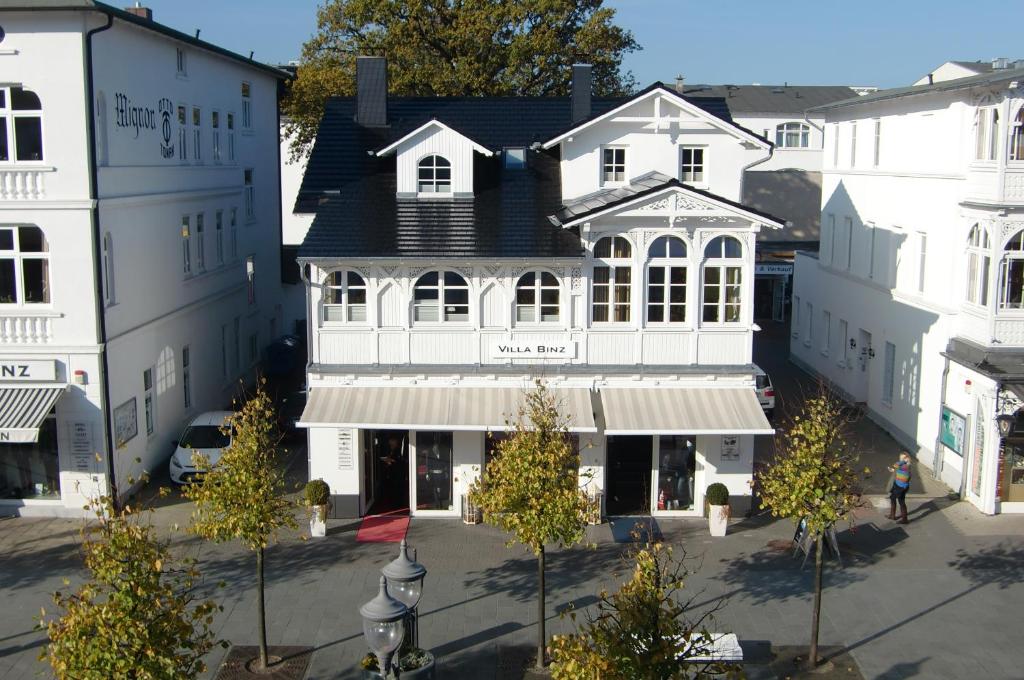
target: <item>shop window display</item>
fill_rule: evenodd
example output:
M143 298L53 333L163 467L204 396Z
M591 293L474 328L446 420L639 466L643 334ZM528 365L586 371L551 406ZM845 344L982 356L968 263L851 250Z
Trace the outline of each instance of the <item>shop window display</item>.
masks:
M51 413L40 426L38 441L34 443L0 444L0 498L13 499L35 498L40 499L56 499L60 497L56 417Z
M694 478L696 466L695 445L693 439L678 435L661 435L659 439L659 453L657 510L692 510L694 506Z
M452 506L452 460L453 434L449 432L418 432L416 436L416 454L417 458L416 477L416 509L427 510L450 510Z

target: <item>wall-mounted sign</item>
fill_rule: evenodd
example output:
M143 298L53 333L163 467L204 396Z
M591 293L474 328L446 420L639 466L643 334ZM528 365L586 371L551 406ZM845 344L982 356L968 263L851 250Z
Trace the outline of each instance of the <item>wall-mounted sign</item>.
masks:
M755 263L755 275L792 275L793 271L793 264L789 263Z
M338 470L351 470L353 466L352 444L351 431L346 429L338 429L337 435Z
M0 382L36 381L51 382L57 379L56 360L1 360L0 365Z
M96 451L94 446L92 422L87 421L74 421L67 424L72 471L88 473L92 470L92 463Z
M175 109L172 101L167 98L162 98L158 101L157 108L141 105L129 98L126 94L119 92L114 94L114 124L115 128L124 130L132 134L133 139L139 139L140 135L153 131L158 131L160 151L160 156L165 159L175 159L175 147L172 141L173 134L172 123Z
M963 455L966 432L966 419L961 415L943 405L941 419L940 440L942 444L959 455Z
M556 342L524 342L513 340L491 340L490 358L501 359L546 359L567 361L576 358L577 343L569 340L560 340Z
M738 461L740 456L739 437L735 435L723 435L721 438L721 460L726 461Z
M137 435L138 430L136 400L134 396L132 398L116 407L113 412L114 422L115 446L118 448L122 448L133 438Z

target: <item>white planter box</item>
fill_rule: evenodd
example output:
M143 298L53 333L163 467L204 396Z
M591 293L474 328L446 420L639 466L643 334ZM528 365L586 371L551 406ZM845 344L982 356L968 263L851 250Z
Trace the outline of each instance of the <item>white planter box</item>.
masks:
M725 536L727 532L728 521L730 514L730 507L727 505L709 505L708 516L710 534L714 537L718 537Z

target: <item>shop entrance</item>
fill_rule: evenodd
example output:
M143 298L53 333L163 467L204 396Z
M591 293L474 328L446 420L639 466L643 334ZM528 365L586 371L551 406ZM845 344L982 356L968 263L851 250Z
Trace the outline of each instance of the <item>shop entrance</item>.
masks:
M1024 502L1024 428L1024 411L1019 411L1016 415L1016 420L1013 432L1004 442L1003 468L1002 472L1003 478L1000 485L1002 494L1000 500L1004 502Z
M622 515L649 514L651 499L653 437L648 435L637 435L622 436L607 436L606 495L606 513L611 516Z
M399 430L372 430L364 432L364 491L366 503L366 514L378 514L405 510L409 509L409 432Z

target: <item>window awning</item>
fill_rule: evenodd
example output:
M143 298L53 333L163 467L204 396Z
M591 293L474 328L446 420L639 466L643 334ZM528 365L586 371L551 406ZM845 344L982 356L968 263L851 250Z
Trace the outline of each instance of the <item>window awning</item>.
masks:
M601 388L600 392L605 418L605 433L609 435L634 434L773 434L774 430L765 417L753 388Z
M35 387L0 388L0 443L33 443L38 440L39 428L43 421L65 390L66 386L58 387Z
M310 392L308 401L298 425L302 427L350 427L368 429L405 429L451 431L501 431L509 429L509 421L514 422L525 399L524 389L507 387L427 387L409 386L375 387L342 386L338 387L314 387ZM568 420L568 429L573 432L596 432L590 390L582 388L550 388L562 413Z

